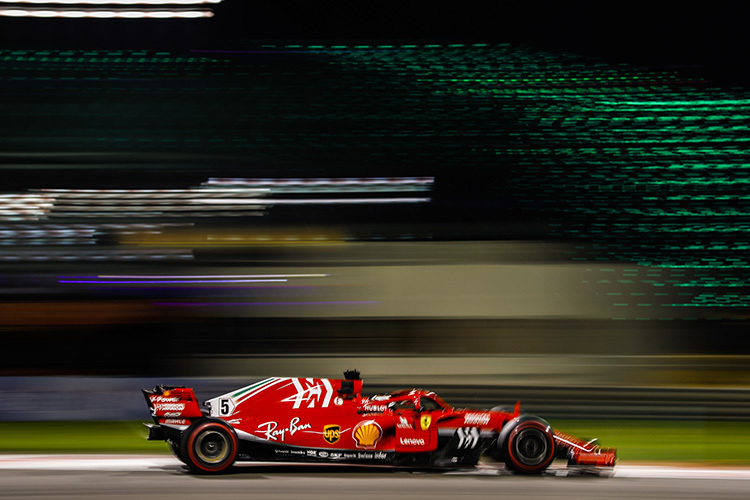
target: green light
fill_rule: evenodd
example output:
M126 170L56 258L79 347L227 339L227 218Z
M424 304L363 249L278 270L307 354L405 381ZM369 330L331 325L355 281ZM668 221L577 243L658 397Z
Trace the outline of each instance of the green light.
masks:
M750 196L747 192L750 166L750 97L747 92L712 88L697 79L669 71L653 71L509 45L463 44L354 45L340 44L271 44L263 46L281 58L286 50L305 63L298 66L268 64L266 59L209 57L150 51L0 50L1 78L7 85L44 87L89 95L102 110L53 105L40 116L51 136L77 138L71 149L174 151L187 146L225 153L239 152L264 161L324 161L345 156L367 163L438 161L440 169L486 180L500 205L522 213L522 218L547 223L549 238L587 243L566 254L570 261L648 266L656 275L606 270L608 280L590 280L621 307L618 317L643 317L626 309L705 305L709 307L747 307L750 284ZM151 108L122 113L136 96L150 102L172 102L177 113L162 130ZM641 298L628 306L618 300L619 287L645 287L668 294L684 289L686 297ZM200 121L201 106L215 111L221 126ZM114 116L152 123L115 125ZM698 297L697 292L708 289L717 293ZM685 270L684 276L668 275L671 270ZM718 275L730 271L735 282ZM198 91L206 105L195 102Z

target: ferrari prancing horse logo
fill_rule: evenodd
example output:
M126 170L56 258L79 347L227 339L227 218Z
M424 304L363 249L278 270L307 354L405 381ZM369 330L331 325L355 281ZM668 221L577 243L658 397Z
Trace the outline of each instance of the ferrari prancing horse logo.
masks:
M340 425L325 425L323 433L324 440L330 444L336 443L340 438L340 429L341 431Z
M420 421L421 429L425 431L428 430L431 424L431 416L427 415L423 415L425 416L421 416Z

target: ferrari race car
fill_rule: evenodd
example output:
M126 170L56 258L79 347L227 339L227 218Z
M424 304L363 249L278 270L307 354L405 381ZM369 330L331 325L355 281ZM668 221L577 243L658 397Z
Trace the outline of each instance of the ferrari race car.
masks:
M208 400L200 407L191 388L159 386L143 392L155 423L149 425L148 440L165 440L174 454L195 473L220 473L226 471L237 461L263 461L374 464L410 467L472 467L484 453L518 474L538 474L544 471L555 458L565 458L571 466L614 467L617 452L555 430L542 418L520 413L520 403L511 411L495 408L488 410L461 409L450 406L433 392L419 389L405 390L369 397L361 396L363 383L357 371L346 371L344 379L294 378L269 378Z

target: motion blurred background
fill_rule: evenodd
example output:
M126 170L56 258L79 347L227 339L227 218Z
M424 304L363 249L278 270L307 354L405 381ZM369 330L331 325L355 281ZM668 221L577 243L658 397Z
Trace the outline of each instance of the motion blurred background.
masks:
M722 4L697 13L672 6L621 5L614 16L594 3L455 6L446 12L431 4L338 4L276 5L229 0L175 11L198 10L200 18L123 18L173 7L113 6L117 19L70 17L103 7L0 4L0 395L0 421L148 419L138 388L159 383L189 383L204 398L264 376L338 376L347 367L361 370L368 394L415 384L437 390L451 403L485 407L522 401L528 411L553 419L662 419L698 422L739 421L750 419L750 342L747 335L750 282L750 106L746 9ZM38 17L59 7L67 17Z

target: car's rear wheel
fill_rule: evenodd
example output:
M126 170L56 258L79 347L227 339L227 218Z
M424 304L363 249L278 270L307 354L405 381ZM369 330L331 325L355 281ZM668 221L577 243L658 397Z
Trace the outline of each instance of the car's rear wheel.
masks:
M182 462L186 464L186 461L182 454L182 451L180 446L179 441L175 441L170 438L167 442L170 450L173 455Z
M183 434L181 451L186 463L191 470L198 473L222 473L232 466L237 456L238 450L238 444L236 435L229 425L220 420L199 420L192 424L190 428Z
M516 472L526 474L538 474L544 471L551 463L554 458L555 446L553 431L546 422L534 419L527 419L516 423L507 436L503 446L506 468Z

